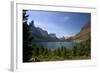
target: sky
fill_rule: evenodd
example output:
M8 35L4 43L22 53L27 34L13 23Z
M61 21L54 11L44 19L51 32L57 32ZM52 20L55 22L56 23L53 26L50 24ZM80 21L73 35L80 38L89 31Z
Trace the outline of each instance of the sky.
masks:
M60 37L66 36L68 37L73 36L78 33L85 24L88 23L88 22L91 18L91 14L89 13L82 13L70 12L66 12L52 11L40 11L32 10L28 10L27 13L29 15L28 20L28 22L32 22L30 21L34 20L34 25L37 27L39 27L43 29L44 30L48 31L48 33L55 33L57 37L62 38Z

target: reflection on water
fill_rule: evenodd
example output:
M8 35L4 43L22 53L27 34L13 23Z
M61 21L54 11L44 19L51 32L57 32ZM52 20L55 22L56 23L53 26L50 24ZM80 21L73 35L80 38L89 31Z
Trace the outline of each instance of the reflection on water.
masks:
M46 48L54 49L62 47L62 46L68 48L73 48L74 45L75 47L76 43L72 42L36 42L37 45L41 45L45 47Z

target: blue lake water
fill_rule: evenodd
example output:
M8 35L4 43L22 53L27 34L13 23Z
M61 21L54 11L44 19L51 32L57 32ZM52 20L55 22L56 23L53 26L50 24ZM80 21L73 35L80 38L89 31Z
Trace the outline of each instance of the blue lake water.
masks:
M72 48L76 45L78 45L74 42L39 42L39 44L40 44L46 48L54 49L62 47L62 46L68 48Z

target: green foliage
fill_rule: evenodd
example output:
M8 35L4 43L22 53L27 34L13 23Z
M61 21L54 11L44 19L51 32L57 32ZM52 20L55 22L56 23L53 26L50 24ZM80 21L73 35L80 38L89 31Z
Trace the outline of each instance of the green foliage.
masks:
M78 46L74 46L73 51L73 55L76 56L91 56L91 45L90 41L91 43L90 36L88 39L80 43L79 44Z
M30 59L32 55L32 50L33 50L31 46L30 46L32 41L32 37L31 39L29 31L30 30L27 22L29 14L28 16L26 12L28 11L24 10L23 11L23 62L29 62Z

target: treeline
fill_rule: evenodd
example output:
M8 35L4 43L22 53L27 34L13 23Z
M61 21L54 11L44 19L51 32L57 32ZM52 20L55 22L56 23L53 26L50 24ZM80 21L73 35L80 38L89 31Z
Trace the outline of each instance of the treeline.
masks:
M68 59L72 58L70 56L73 54L71 52L73 51L70 49L66 49L68 48L63 47L55 49L44 48L43 46L39 46L41 47L37 46L39 47L33 45L32 56L33 57L29 60L34 62L41 61L50 61L61 60Z
M80 43L79 44L78 46L74 46L73 48L74 52L73 50L74 56L85 56L90 57L91 55L91 43L90 36L87 40Z

